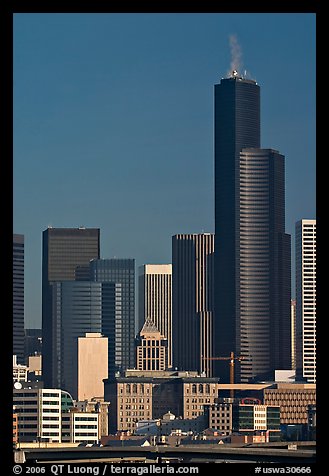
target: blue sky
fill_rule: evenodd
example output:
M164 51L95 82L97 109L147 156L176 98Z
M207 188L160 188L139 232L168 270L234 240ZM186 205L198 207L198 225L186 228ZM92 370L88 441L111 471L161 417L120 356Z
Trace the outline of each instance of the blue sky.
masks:
M171 263L171 235L178 233L214 232L214 200L213 103L214 85L227 75L231 64L230 35L236 35L241 52L241 68L261 86L261 147L277 149L286 156L286 231L292 234L292 261L294 261L294 223L301 218L315 218L315 48L316 14L296 13L211 13L35 14L14 14L14 232L25 234L25 327L41 327L41 264L42 232L49 225L56 227L99 227L101 231L101 257L136 258L136 267L145 263Z

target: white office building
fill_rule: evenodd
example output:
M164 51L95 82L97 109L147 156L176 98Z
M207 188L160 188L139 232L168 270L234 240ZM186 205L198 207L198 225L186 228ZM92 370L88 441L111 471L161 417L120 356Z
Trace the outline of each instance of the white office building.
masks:
M59 443L65 442L76 443L84 442L91 443L96 443L98 440L98 427L99 413L87 412L82 412L75 408L73 400L69 393L59 389L19 388L13 389L13 402L18 423L18 443L22 442Z
M296 366L297 376L306 379L308 383L316 383L316 220L302 219L296 223L296 350Z

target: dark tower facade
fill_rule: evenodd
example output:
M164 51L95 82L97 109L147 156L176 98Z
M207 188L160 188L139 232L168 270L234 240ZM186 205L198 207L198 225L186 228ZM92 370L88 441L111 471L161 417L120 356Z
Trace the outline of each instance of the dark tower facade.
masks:
M213 332L214 290L213 286L214 266L214 235L209 233L202 234L180 234L172 236L172 297L173 315L172 319L173 333L173 367L179 370L189 370L201 372L205 372L206 376L212 376L213 361L208 359L213 356Z
M13 354L17 356L17 363L21 364L25 364L24 357L24 338L25 334L24 327L24 235L13 234Z
M260 148L260 89L255 81L243 79L232 73L232 77L221 80L220 84L215 85L215 106L214 129L215 151L215 294L214 356L227 357L232 352L237 352L238 315L238 261L239 239L238 228L239 206L239 183L240 153L243 147ZM216 375L220 376L224 381L229 382L229 367L227 362L216 361Z
M260 89L255 81L242 78L234 71L231 78L222 79L220 84L215 86L215 294L214 355L218 357L227 357L231 352L244 359L235 366L235 380L246 382L277 369L291 369L290 350L290 236L285 234L285 201L284 156L271 149L260 149ZM215 373L224 382L229 382L229 364L216 360Z
M114 328L111 336L109 332L110 328L102 329L103 334L109 338L109 359L113 359L109 363L109 373L113 369L121 371L135 367L135 259L130 258L124 259L113 258L109 259L96 259L91 261L90 266L90 277L91 281L104 282L110 282L121 286L117 287L116 296L115 315L115 330ZM115 349L115 355L112 354Z
M54 337L61 334L58 329L54 327L60 325L58 322L54 323L53 294L52 286L55 282L74 281L76 277L76 268L89 265L89 261L100 256L100 230L97 228L53 228L49 227L43 234L42 275L42 325L43 347L43 375L45 386L51 388L56 380L54 373L56 368L58 368L57 356L58 343Z
M236 351L243 359L237 369L237 380L247 382L257 376L265 376L277 369L291 369L291 337L290 314L291 281L290 268L290 235L285 234L284 163L284 156L271 149L242 149L240 156L239 232L238 266L237 275L238 305Z

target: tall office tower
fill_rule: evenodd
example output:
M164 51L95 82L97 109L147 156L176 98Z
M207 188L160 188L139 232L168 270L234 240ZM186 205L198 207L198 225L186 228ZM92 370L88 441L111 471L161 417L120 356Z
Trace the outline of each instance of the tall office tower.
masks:
M214 94L215 105L214 118L215 176L215 293L214 354L218 357L228 357L232 351L237 355L238 326L238 292L237 288L238 254L239 242L238 238L239 190L239 177L240 154L243 147L260 147L260 89L255 81L242 79L232 71L232 76L221 80L220 84L215 85ZM215 370L225 383L229 381L229 370L226 362L216 361Z
M260 298L262 302L261 309L252 293L261 290L263 277L257 277L252 273L260 271L262 259L265 271L265 261L274 258L277 252L277 273L270 278L275 281L277 290L284 285L290 255L284 256L284 263L280 258L287 253L288 236L284 234L284 170L283 157L275 151L268 149L260 150L260 89L255 81L241 77L234 70L231 76L222 80L215 86L215 292L214 353L215 357L228 357L232 351L236 357L244 357L240 365L236 365L238 379L243 381L255 377L259 372L268 371L281 364L279 350L272 347L272 343L278 343L282 335L278 310L283 304L279 295L276 306L266 317L266 322L262 321L265 311L265 293L269 302L273 300L268 294L269 284L265 281ZM216 361L215 374L222 378L223 382L228 382L230 378L228 362ZM264 224L267 223L267 236L260 236L265 231L257 214L252 211L260 206L267 192L268 198L267 213L262 209ZM259 175L267 190L257 187L257 175ZM269 167L266 185L264 179L265 167ZM269 335L275 328L275 335L271 335L271 348L269 348ZM247 281L251 276L254 281L249 285ZM269 274L265 274L264 279L270 279ZM253 228L257 232L253 238ZM286 347L286 338L282 346ZM265 358L265 362L261 363L261 358ZM247 244L251 238L253 243Z
M139 267L139 313L138 330L139 332L148 318L151 320L163 336L166 337L168 344L168 361L165 368L172 368L172 264L155 265L151 264L147 264Z
M297 335L296 372L297 377L305 378L310 383L316 383L316 220L312 220L302 219L296 223L296 307L296 331Z
M52 387L57 379L53 374L55 366L57 368L57 360L58 356L56 352L57 343L55 342L53 334L55 330L53 319L52 302L52 287L53 283L66 281L75 279L75 271L78 266L88 265L89 261L100 256L100 230L95 228L49 228L43 232L42 276L42 321L43 343L43 374L45 386Z
M113 258L111 259L95 259L90 262L90 278L92 281L117 283L121 285L121 316L117 315L115 341L117 370L121 371L135 367L135 348L134 344L135 334L135 259L121 259ZM106 331L102 333L109 337Z
M24 235L17 234L13 234L13 354L17 356L17 361L20 365L25 363L24 354L24 340L25 336L24 325Z
M53 334L56 359L53 363L54 388L60 388L67 391L76 399L78 395L78 345L79 337L84 337L88 333L102 333L103 322L110 322L114 320L113 311L113 301L114 297L113 292L114 285L111 283L104 283L85 281L65 281L53 283L52 289L53 293L53 324L55 329Z
M240 156L240 171L239 178L240 186L238 224L238 232L239 246L237 252L237 261L238 267L236 271L238 300L237 307L237 342L236 349L237 355L244 357L237 369L237 378L245 383L256 377L268 374L277 369L291 369L291 288L290 235L285 234L284 165L284 157L273 149L252 149L242 149Z
M173 340L173 366L181 370L192 370L205 373L207 377L212 377L213 361L208 358L213 357L213 318L214 302L213 275L214 235L209 233L201 234L177 234L172 237L172 282L173 324L172 336Z
M296 300L292 298L291 303L291 367L294 371L296 368Z

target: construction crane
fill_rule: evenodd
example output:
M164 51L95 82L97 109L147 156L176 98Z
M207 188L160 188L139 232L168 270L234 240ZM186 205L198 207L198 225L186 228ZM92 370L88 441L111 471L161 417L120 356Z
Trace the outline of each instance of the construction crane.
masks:
M228 357L202 357L204 361L205 360L227 360L229 361L230 369L230 384L234 384L234 370L235 360L241 361L244 360L244 356L236 356L235 357L234 352L230 352L230 356ZM234 388L230 389L230 398L234 398Z

